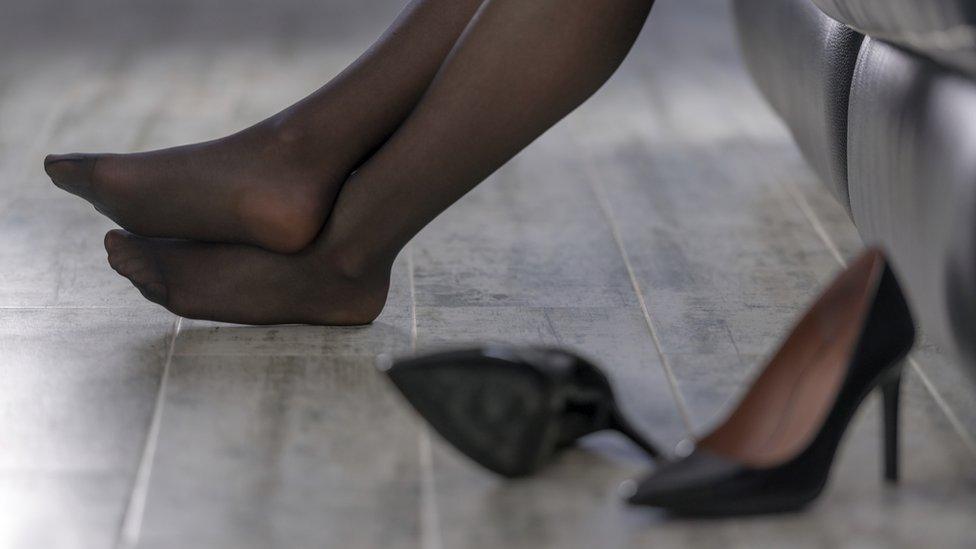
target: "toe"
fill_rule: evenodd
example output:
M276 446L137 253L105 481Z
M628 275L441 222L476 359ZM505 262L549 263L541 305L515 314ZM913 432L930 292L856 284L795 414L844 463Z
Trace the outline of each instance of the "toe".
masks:
M118 229L114 229L107 232L104 238L104 247L109 254L120 254L125 248L126 242L128 239L128 232Z
M83 155L76 153L70 154L49 154L45 157L44 162L45 170L47 171L55 165L62 162L68 162L80 160L82 159Z
M124 276L130 277L136 271L145 269L150 263L150 258L145 249L140 245L138 237L121 230L111 230L105 235L104 244L110 265L118 272Z
M147 299L158 304L165 304L167 292L151 254L140 245L137 237L121 230L112 230L107 233L104 240L105 248L108 254L108 262L115 271L128 279L142 294Z
M92 176L97 159L96 155L74 154L66 155L48 155L44 162L45 171L49 176L54 184L65 191L84 197L90 194Z
M151 270L146 258L136 255L123 258L118 269L122 275L127 277L136 282L146 282L151 275Z
M717 509L717 504L734 500L738 492L743 486L741 479L746 467L734 461L702 449L698 449L688 456L674 461L662 463L659 468L641 482L627 500L632 504L659 507L684 512L704 512L708 509Z

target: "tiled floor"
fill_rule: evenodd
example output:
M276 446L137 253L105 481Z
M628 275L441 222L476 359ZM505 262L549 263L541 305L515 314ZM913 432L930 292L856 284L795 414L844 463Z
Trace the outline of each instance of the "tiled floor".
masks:
M557 343L594 356L609 369L626 407L646 432L666 446L707 427L778 341L808 300L861 245L841 208L827 197L744 74L727 19L727 5L713 0L661 0L631 58L598 96L427 228L399 258L390 303L380 320L368 328L240 327L177 319L146 302L106 266L100 237L112 225L80 202L51 188L39 168L44 151L74 149L135 150L213 137L258 119L314 88L358 54L395 14L397 0L242 2L231 10L219 2L77 2L74 8L47 0L30 3L3 2L0 24L0 448L0 547L503 547L837 546L973 547L976 504L976 393L933 347L920 347L907 384L903 484L893 489L880 483L875 405L864 409L844 443L829 489L810 511L794 516L696 522L623 506L615 494L618 483L653 467L622 441L601 436L568 453L536 479L503 483L471 465L427 432L371 366L376 354L486 340Z

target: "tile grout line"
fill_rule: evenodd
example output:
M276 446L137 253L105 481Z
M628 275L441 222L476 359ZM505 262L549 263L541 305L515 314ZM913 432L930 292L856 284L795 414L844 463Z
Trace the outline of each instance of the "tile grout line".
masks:
M409 283L410 309L411 324L410 329L410 348L411 352L415 352L417 347L417 333L416 295L414 275L413 244L411 243L407 245L406 256Z
M918 376L929 395L934 401L963 443L970 452L976 455L976 440L967 430L962 422L945 399L924 372L922 366L915 358L910 356L908 362L914 373ZM807 201L792 185L780 183L780 184L813 226L815 231L840 265L845 268L847 263L834 242Z
M124 548L134 547L139 540L154 460L157 448L166 391L176 343L182 324L182 318L178 316L174 323L173 332L167 352L153 410L150 426L143 451L140 460L134 485L123 518L118 546Z
M172 337L167 351L154 406L150 426L137 471L136 479L124 514L118 543L118 547L125 548L134 547L137 543L141 533L152 470L156 453L167 387L177 339L182 326L182 317L177 316L174 325ZM163 109L161 97L155 104L150 113L143 119L130 139L130 146L138 148L146 142Z
M418 439L421 470L421 543L423 549L442 549L443 545L441 540L439 513L437 506L434 483L431 442L429 430L426 426L422 426Z
M679 389L675 375L665 354L656 329L649 312L644 294L638 281L615 219L612 208L602 186L590 171L590 162L584 162L587 173L586 179L591 191L595 196L604 218L608 225L617 248L622 258L630 280L632 288L638 300L644 321L659 357L675 403L684 425L689 435L694 434L694 429L686 403Z
M798 192L792 185L781 183L811 225L818 236L831 254L842 267L846 267L847 263L842 254L816 214L805 199Z
M917 360L913 357L909 357L908 362L912 366L914 371L930 394L937 405L946 416L949 422L960 437L961 437L964 445L976 456L976 440L966 429L962 422L931 381Z
M421 541L423 549L442 549L443 545L441 535L439 512L437 506L433 469L432 449L429 429L426 425L422 425L418 434L418 448L421 471L420 515L421 525ZM409 279L410 309L411 324L410 331L410 347L411 353L416 353L418 336L413 251L413 243L409 243L406 250L407 267Z

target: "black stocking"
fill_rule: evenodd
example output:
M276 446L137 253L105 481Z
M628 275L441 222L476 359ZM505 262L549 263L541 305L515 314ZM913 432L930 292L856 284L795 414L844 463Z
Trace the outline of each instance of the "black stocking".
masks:
M300 254L285 256L243 246L164 241L111 232L106 239L111 263L153 299L184 316L248 323L302 322L330 324L367 322L378 314L385 300L390 267L397 253L422 227L596 91L608 79L630 49L654 0L488 0L468 26L415 109L383 146L344 185L322 234Z

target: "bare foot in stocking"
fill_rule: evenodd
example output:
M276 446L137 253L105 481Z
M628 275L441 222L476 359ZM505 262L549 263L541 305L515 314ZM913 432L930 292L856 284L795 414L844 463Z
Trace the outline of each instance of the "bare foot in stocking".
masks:
M593 93L607 80L630 49L654 1L648 0L487 0L446 60L424 96L387 142L344 183L323 231L312 245L293 255L279 255L247 246L182 242L140 238L116 232L108 235L106 243L111 264L151 299L184 316L253 324L283 323L344 324L368 322L377 315L385 302L391 263L403 246L426 224Z
M250 244L281 253L295 253L313 241L330 212L335 196L346 177L398 127L420 98L456 40L481 4L481 0L413 0L378 42L331 82L294 106L242 132L209 142L138 154L52 155L45 160L45 169L56 185L91 202L97 209L129 231L145 236Z
M45 169L57 186L90 202L99 211L132 232L148 236L176 237L215 241L249 243L280 252L295 252L304 247L319 231L348 169L340 157L331 158L326 143L316 142L327 150L316 150L288 137L269 123L260 125L220 140L145 153L49 156L45 162Z
M151 239L116 230L106 234L105 245L110 265L121 275L127 277L146 298L183 317L247 324L282 324L357 325L372 322L381 311L385 303L389 285L390 267L376 268L369 272L354 272L329 259L339 255L326 253L287 255L277 254L250 246L226 244L214 244L164 239Z

